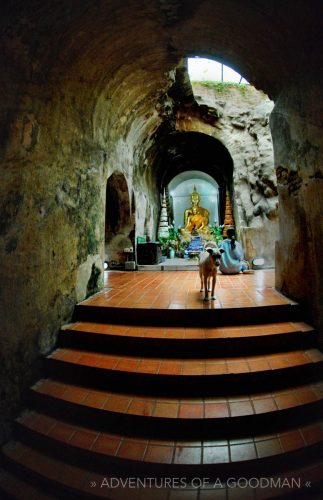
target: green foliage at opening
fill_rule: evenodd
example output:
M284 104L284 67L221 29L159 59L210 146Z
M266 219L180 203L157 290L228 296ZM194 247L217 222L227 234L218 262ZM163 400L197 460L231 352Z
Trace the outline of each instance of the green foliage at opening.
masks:
M230 82L212 81L206 80L204 81L192 81L192 84L199 84L206 87L211 88L218 92L219 93L227 93L232 89L234 88L239 90L242 94L245 94L250 86L249 84L239 83Z

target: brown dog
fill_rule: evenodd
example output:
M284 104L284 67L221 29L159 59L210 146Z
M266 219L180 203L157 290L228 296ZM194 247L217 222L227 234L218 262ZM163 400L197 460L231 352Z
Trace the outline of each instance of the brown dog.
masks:
M206 248L206 250L200 253L199 258L199 271L201 282L201 292L204 288L205 294L204 301L209 300L209 289L211 278L212 278L211 300L215 300L214 292L215 288L217 272L217 267L219 266L222 252L216 247L211 248Z

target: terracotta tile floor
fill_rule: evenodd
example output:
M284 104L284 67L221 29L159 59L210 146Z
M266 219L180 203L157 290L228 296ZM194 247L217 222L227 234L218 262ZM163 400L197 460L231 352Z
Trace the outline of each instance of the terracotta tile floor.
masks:
M235 326L207 327L182 327L146 326L135 326L123 324L99 323L87 322L83 321L68 325L62 328L77 332L81 331L105 335L132 337L188 339L223 338L252 337L297 332L304 332L311 331L312 327L303 322L285 322L266 324Z
M173 441L161 440L157 442L153 440L136 437L126 437L105 432L93 431L81 426L76 426L71 423L64 423L52 418L49 426L49 418L36 411L28 411L19 418L20 422L25 426L42 434L50 436L61 442L70 444L78 448L95 451L101 454L132 460L161 463L191 464L195 465L200 464L236 462L271 456L292 450L302 448L307 445L319 442L323 437L323 429L322 424L309 424L281 433L231 440L224 439L208 441ZM55 433L55 429L63 427L67 430L63 433L59 432ZM45 417L46 425L42 425L42 421Z
M205 445L199 449L182 447L178 447L149 443L145 445L143 454L140 446L133 447L133 452L138 456L143 456L143 461L162 464L180 463L189 465L199 463L207 464L216 462L232 464L235 460L253 460L255 456L269 456L275 449L286 451L302 442L302 430L293 437L275 436L263 441L263 444L250 442L243 445L230 445L230 449L219 445L216 450ZM245 500L273 498L281 494L283 490L275 488L268 488L255 491L254 487L245 487L234 488L219 480L206 480L201 487L197 488L196 478L191 483L188 479L185 489L179 488L179 479L176 480L177 487L171 490L162 486L166 482L156 477L156 485L136 491L126 485L121 491L113 490L113 500L129 498L133 500ZM52 478L62 484L67 484L79 490L82 497L87 494L93 497L112 498L103 485L109 485L112 479L109 474L100 474L88 471L80 467L69 466L58 460L50 457L44 458L43 454L21 443L16 442L6 447L6 455L15 459L23 467L35 472L42 477ZM322 477L322 464L314 464L303 470L291 470L284 472L283 478L291 484L293 478L300 478L303 487L308 480L315 481ZM21 498L34 498L40 500L55 500L51 495L42 494L27 483L20 482ZM14 498L17 491L17 478L1 474L1 478L14 493ZM101 448L96 449L98 443L103 441L104 437L101 434L91 448L101 453ZM120 457L121 441L114 452L109 452L112 456ZM288 486L283 492L294 498ZM308 493L301 497L298 493L297 498L311 498ZM187 459L195 459L191 463ZM314 494L313 498L320 498ZM108 441L112 438L107 436ZM96 487L94 492L93 483ZM283 445L288 442L287 447Z
M321 382L301 386L296 388L276 390L271 393L261 394L256 393L247 395L220 397L171 398L159 396L155 397L132 394L119 395L105 390L95 390L88 388L75 386L49 379L42 379L34 385L33 390L38 393L58 398L69 403L74 403L86 407L118 413L145 417L177 419L193 419L228 418L233 416L256 415L269 412L277 412L282 409L297 407L307 403L321 401L323 394L323 386ZM43 417L41 422L36 421L36 429L40 428L46 432L54 432L64 436L67 431L65 424L51 429L52 419Z
M104 275L104 290L94 296L82 302L83 305L90 305L129 308L170 309L229 308L262 306L267 305L289 304L294 302L282 295L274 289L274 269L256 271L252 274L224 275L218 274L215 293L216 301L203 302L203 295L200 291L200 283L198 271L126 272L107 271Z
M263 355L255 355L246 357L208 358L201 359L181 358L163 359L155 358L143 358L131 356L123 356L116 354L104 354L94 353L85 355L83 351L74 350L59 348L47 357L55 360L85 366L99 367L103 369L110 370L122 371L130 373L143 373L157 375L194 375L196 376L208 374L247 373L251 371L276 370L280 368L286 368L301 364L313 364L323 362L323 353L315 349L310 349L303 351L290 351L286 353ZM80 393L76 390L72 395L76 399L80 398Z
M183 441L133 436L133 430L125 436L96 429L87 428L43 414L35 410L28 410L18 420L21 426L63 444L105 457L160 465L192 466L214 464L237 464L262 458L276 457L294 450L302 450L323 440L323 425L318 422L290 427L286 432L249 436L249 431L243 434L243 439L220 439ZM54 403L52 398L60 399L62 405L72 405L81 413L90 411L92 415L108 416L109 412L145 423L163 419L163 425L188 424L194 426L208 419L217 419L223 425L233 417L251 418L255 421L282 413L288 409L297 411L302 405L319 403L323 395L323 386L320 382L263 393L254 393L213 397L168 397L116 392L74 385L51 379L42 379L31 389L48 398L48 404ZM86 305L129 308L171 309L227 308L290 304L294 303L274 290L274 270L263 270L250 275L218 276L216 291L217 301L204 303L199 288L199 276L197 271L137 272L106 272L103 291L83 302ZM167 375L195 376L254 373L259 376L266 371L283 370L293 366L315 364L323 361L323 354L314 349L263 355L189 359L142 357L88 352L84 350L59 348L48 356L56 361L111 370L127 372L130 377L134 372L155 377ZM82 331L106 335L142 337L195 339L247 337L311 331L311 327L302 322L290 322L239 326L194 328L152 327L79 322L67 326L70 335ZM38 473L86 492L93 493L89 485L95 476L70 465L63 466L61 462L29 449L21 443L16 448L8 451L17 462ZM186 491L185 499L230 498L254 498L254 491L239 492L219 490L217 495L214 490ZM182 492L173 491L169 492L153 491L152 499L174 500L183 500ZM141 498L148 500L147 494Z

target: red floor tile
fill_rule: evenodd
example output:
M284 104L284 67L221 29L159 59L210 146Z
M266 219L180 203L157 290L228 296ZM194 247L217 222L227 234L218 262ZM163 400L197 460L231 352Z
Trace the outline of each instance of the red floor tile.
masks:
M230 413L232 417L237 416L249 415L254 413L252 405L250 401L242 401L238 402L229 402L230 412Z
M227 373L227 364L223 362L218 362L210 363L212 362L207 362L205 366L206 374L207 375L221 375Z
M161 446L149 444L144 459L145 463L146 462L166 463L171 464L173 459L174 448L170 446Z
M70 439L74 433L76 429L71 425L63 423L64 422L57 422L54 426L48 433L49 436L55 439L65 442L69 442Z
M230 446L230 457L232 462L238 461L253 460L257 458L257 456L256 449L254 443L246 443L242 444L234 445Z
M138 399L134 399L130 404L128 408L128 413L136 415L146 416L151 416L154 410L155 404L155 402L151 401L152 402L146 401L142 401Z
M210 464L225 463L229 462L229 450L228 446L204 446L203 449L203 463L206 464Z
M200 419L204 417L204 407L203 403L199 403L201 404L181 404L180 407L178 416L179 418Z
M229 416L229 409L227 404L225 403L206 403L205 406L205 417L208 418L225 418Z
M298 401L296 397L293 393L289 394L276 395L275 397L275 401L279 409L284 409L293 407L298 405Z
M302 435L300 431L296 430L297 431L284 432L286 433L279 434L280 443L283 450L285 452L304 447L305 443Z
M63 399L76 403L80 403L84 401L89 392L88 390L83 388L77 387L69 386L64 393L62 397L62 399Z
M86 449L90 449L96 440L98 436L98 432L90 431L82 429L83 430L76 430L74 434L72 436L69 441L70 444L74 446Z
M303 437L305 441L308 445L314 444L322 440L323 440L323 423L321 422L322 423L308 425L301 428L301 432Z
M108 455L112 455L112 456L116 455L118 449L121 443L121 439L117 437L114 437L101 433L93 444L92 447L92 451Z
M178 375L181 374L181 366L180 362L174 361L162 361L160 365L159 371L159 375L160 374Z
M176 446L174 454L174 463L177 464L200 464L201 462L201 447L197 446L197 447Z
M257 454L259 458L270 456L281 453L282 451L281 445L279 439L275 438L271 439L256 442L256 444Z
M277 406L276 406L274 398L265 398L261 399L251 400L256 414L258 414L275 411L277 410Z
M87 406L89 406L95 408L103 408L109 397L106 393L94 391L90 391L83 401L82 403Z
M126 412L131 402L131 400L129 397L125 397L112 395L104 406L104 408L110 411L119 412Z
M117 456L121 458L126 458L124 459L131 460L142 461L147 447L147 443L138 442L125 438L118 449Z
M227 363L227 369L228 373L242 373L247 372L249 371L249 367L246 361L231 361Z
M154 417L171 418L177 418L178 414L179 407L179 403L167 403L157 402L155 407L154 410Z

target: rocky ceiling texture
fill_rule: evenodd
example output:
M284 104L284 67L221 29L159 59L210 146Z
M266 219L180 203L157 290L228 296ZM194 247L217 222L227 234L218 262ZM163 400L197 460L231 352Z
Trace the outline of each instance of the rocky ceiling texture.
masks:
M0 151L1 173L0 197L1 277L1 375L1 409L6 416L15 409L22 392L33 376L36 358L53 347L59 326L69 319L77 297L85 295L92 271L99 277L104 253L104 222L106 181L113 172L123 174L127 181L130 199L135 199L136 210L135 223L139 234L145 227L145 207L151 207L151 217L156 217L154 207L158 207L157 173L153 168L159 156L158 140L162 145L175 130L176 110L191 99L183 74L176 79L176 68L185 57L192 55L206 56L221 61L235 69L254 85L268 94L275 104L271 119L277 175L281 226L277 245L276 280L278 288L304 303L314 323L322 326L322 287L321 266L322 218L321 207L322 185L322 48L320 43L322 12L322 1L287 0L279 3L262 0L108 0L8 0L1 3L0 30Z

